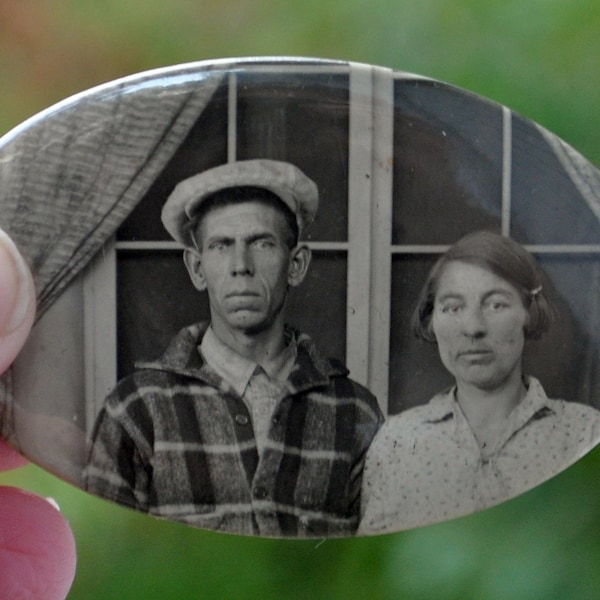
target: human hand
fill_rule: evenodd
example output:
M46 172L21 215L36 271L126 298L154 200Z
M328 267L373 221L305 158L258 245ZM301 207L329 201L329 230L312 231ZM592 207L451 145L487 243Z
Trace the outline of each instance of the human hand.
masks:
M32 599L37 600L60 600L65 599L74 577L76 557L74 538L68 523L51 502L22 490L0 485L0 600ZM25 342L33 322L35 311L35 297L31 275L15 246L8 236L0 230L0 374L8 368ZM9 447L4 441L0 439L0 472L25 464L26 460Z

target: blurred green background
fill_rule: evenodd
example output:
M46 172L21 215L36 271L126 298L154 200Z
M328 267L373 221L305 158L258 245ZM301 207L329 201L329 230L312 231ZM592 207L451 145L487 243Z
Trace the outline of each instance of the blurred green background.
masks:
M369 0L260 0L204 1L182 0L0 0L0 132L5 132L30 115L71 94L111 79L143 70L193 60L252 55L303 55L367 62L437 78L499 101L550 129L600 166L600 3L596 0ZM600 598L600 451L594 452L574 467L530 493L494 509L457 521L408 532L368 539L299 542L247 539L200 531L153 520L88 496L31 465L0 476L0 484L17 485L56 499L71 522L78 544L79 566L70 599L322 598L467 599L581 599Z

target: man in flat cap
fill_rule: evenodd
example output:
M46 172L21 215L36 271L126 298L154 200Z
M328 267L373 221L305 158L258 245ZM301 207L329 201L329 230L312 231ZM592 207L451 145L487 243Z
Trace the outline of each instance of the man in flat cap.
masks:
M383 419L377 403L368 390L348 378L348 371L339 361L323 358L309 337L285 325L284 315L288 289L302 284L311 259L310 248L298 241L300 232L314 219L318 204L317 186L294 165L278 161L254 160L229 163L199 174L178 184L161 212L164 226L184 247L184 261L195 288L208 293L211 321L184 328L157 361L136 365L138 370L118 383L96 420L86 473L87 488L99 495L153 514L202 527L235 533L298 537L347 535L355 533L359 518L360 490L365 453Z

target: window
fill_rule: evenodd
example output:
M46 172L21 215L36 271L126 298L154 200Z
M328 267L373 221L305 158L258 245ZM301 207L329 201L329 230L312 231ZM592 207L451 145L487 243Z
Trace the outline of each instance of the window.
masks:
M289 300L289 321L315 338L324 352L346 362L353 378L368 386L377 396L385 412L394 413L427 400L451 381L438 360L436 348L413 339L407 326L417 295L431 265L448 246L469 231L486 228L512 236L536 255L547 275L561 315L552 334L533 345L526 359L526 370L541 379L550 396L594 404L600 389L598 354L600 267L600 212L597 198L587 188L575 155L534 125L502 107L452 87L413 76L344 63L258 64L228 75L165 169L87 274L85 281L86 362L88 398L93 398L87 417L89 424L115 380L132 370L135 359L157 357L180 327L208 317L207 299L191 286L181 259L181 248L167 236L160 222L161 206L178 180L233 159L271 158L293 162L318 184L321 201L318 217L306 234L314 255L309 277Z

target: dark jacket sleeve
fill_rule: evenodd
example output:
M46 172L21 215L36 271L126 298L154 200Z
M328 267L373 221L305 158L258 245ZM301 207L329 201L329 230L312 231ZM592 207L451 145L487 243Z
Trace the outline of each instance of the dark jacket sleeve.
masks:
M122 381L108 397L94 424L92 438L88 451L87 463L84 473L84 484L86 490L102 497L136 509L146 511L148 506L148 492L151 475L148 465L148 461L143 459L141 448L143 444L138 431L132 425L128 408L124 403L123 392L131 385L131 381ZM130 388L126 394L128 406L141 402L141 398L132 397Z

